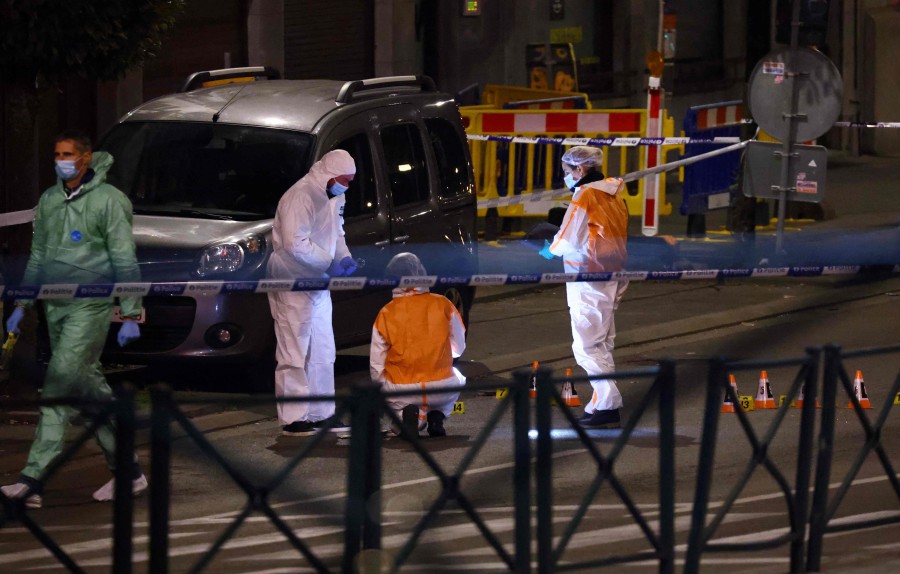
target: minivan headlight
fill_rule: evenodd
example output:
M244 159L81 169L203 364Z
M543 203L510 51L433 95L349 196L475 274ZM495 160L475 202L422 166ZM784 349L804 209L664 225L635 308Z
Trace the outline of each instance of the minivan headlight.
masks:
M235 273L245 267L256 264L265 256L266 248L265 238L259 235L251 235L239 240L224 242L208 246L203 250L197 262L196 274L200 277Z

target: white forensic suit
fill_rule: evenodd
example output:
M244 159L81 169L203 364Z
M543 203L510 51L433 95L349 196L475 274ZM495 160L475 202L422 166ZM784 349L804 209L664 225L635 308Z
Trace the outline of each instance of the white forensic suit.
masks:
M453 366L453 360L465 351L465 328L461 317L451 302L445 296L429 293L427 288L411 288L394 288L393 300L380 310L373 327L370 354L370 373L373 380L381 383L385 392L410 390L413 386L422 390L420 395L389 397L387 402L398 418L406 405L418 406L419 429L425 428L428 411L441 411L445 417L450 415L466 380Z
M626 246L628 215L623 199L624 183L622 179L608 178L583 184L576 188L559 230L548 249L553 255L562 256L566 273L611 272L622 270L627 256ZM614 313L628 285L627 279L602 282L569 282L566 286L573 336L573 352L577 363L590 375L613 372L615 368L613 353L615 334ZM590 414L597 410L614 410L622 407L622 397L613 380L597 379L591 381L593 392L591 399L585 406L585 412Z
M335 150L326 154L296 183L284 194L279 202L273 227L273 252L267 267L268 277L288 279L303 277L323 278L333 261L339 261L350 254L345 241L343 226L344 195L329 198L326 187L329 180L339 175L355 174L355 165L351 156L343 150ZM334 394L334 366L336 352L332 322L332 304L329 290L292 292L272 292L268 294L277 339L275 381L276 397L297 397ZM298 421L318 422L331 417L336 409L333 402L277 402L277 411L280 424L285 425Z

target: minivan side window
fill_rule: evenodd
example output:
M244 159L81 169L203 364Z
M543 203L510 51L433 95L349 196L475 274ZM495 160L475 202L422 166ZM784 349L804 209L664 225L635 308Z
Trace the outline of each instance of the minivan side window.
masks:
M381 129L381 136L386 164L386 169L389 180L394 205L399 206L418 202L427 201L429 194L428 175L424 155L422 138L415 124L402 124Z
M338 143L334 148L346 150L353 158L356 165L356 173L354 179L345 195L346 201L344 215L345 219L357 216L374 214L377 210L378 202L370 143L365 133L359 133Z
M425 122L434 152L437 164L439 181L438 194L441 199L455 198L471 192L469 177L468 162L463 143L453 125L442 119L427 119Z

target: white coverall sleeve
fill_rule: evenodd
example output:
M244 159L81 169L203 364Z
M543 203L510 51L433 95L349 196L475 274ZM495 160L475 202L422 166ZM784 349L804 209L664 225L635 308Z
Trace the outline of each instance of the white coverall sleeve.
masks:
M548 251L554 255L563 257L580 252L588 243L589 224L587 212L581 207L572 202L565 215L560 230L555 236Z
M455 358L460 357L466 349L465 328L461 317L458 312L454 309L450 321L450 341L452 357Z
M310 202L300 200L290 211L289 223L295 230L292 238L290 251L295 260L315 270L323 272L328 269L332 261L330 254L311 240L313 223L316 215Z
M370 375L373 381L380 382L387 382L384 376L386 358L389 345L375 326L373 326L371 339L370 352Z

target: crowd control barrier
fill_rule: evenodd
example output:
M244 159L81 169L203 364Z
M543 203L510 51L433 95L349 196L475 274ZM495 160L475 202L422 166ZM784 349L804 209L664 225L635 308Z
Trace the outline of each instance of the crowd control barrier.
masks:
M742 152L735 151L684 168L683 194L679 212L683 215L705 214L710 209L729 207L731 201L730 187L737 181ZM683 122L684 135L691 138L740 137L743 121L742 102L737 100L692 107L688 109ZM684 156L691 157L713 150L716 146L708 144L693 143L685 145Z
M582 92L565 92L516 86L487 84L481 92L481 105L486 109L591 109L589 94Z
M459 108L467 134L479 136L497 135L501 136L603 138L641 138L646 130L646 109L582 110L504 110L475 106ZM469 139L477 195L479 200L527 195L535 191L562 188L563 173L559 160L566 149L562 146L552 143L521 145L511 141L489 141ZM612 145L605 149L603 172L610 177L622 176L644 165L645 147L632 145ZM558 202L549 200L497 207L500 217L545 216ZM635 189L627 193L625 199L630 215L642 214L644 181L638 181ZM664 201L665 172L661 177L660 215L671 214L671 204ZM663 137L674 136L673 118L666 116L663 121ZM478 209L479 216L486 216L486 209Z
M674 361L663 361L655 367L609 373L607 378L648 380L647 390L628 415L606 455L567 408L559 387L567 382L585 381L589 378L553 377L548 369L516 372L512 381L468 384L467 392L494 395L501 387L504 391L452 469L439 462L419 438L402 431L410 446L408 456L419 458L437 480L437 492L405 530L391 534L390 553L383 552L385 522L382 513L382 416L403 427L386 403L391 396L420 395L421 390L384 393L377 384L360 383L336 395L276 399L285 402L335 401L337 416L348 415L352 426L346 460L346 496L327 496L342 509L340 518L323 518L342 543L328 543L315 528L294 530L270 500L278 486L289 486L292 500L316 494L293 473L315 456L315 448L329 433L326 427L304 440L278 471L271 475L234 460L209 440L186 414L184 407L200 399L177 401L166 384L151 389L148 572L169 573L179 553L170 550L171 523L169 510L176 483L172 481L173 431L180 429L211 463L221 468L247 497L238 512L217 515L231 521L187 571L204 572L254 513L265 517L297 552L297 565L320 573L401 572L405 566L418 567L410 558L425 533L452 503L508 572L548 574L638 562L653 562L661 574L671 574L675 567L675 407L678 370ZM825 348L822 385L819 381L821 348L809 348L803 358L733 362L721 357L709 361L703 424L684 573L697 573L703 554L718 551L766 551L779 546L790 546L790 572L818 571L825 533L900 522L900 514L860 522L831 524L837 508L869 452L875 452L900 503L900 483L882 444L882 430L900 390L899 369L873 425L863 411L842 363L850 358L897 356L900 346L844 352L832 344ZM749 460L712 520L708 520L722 395L734 405L740 402L727 374L761 367L797 370L783 402L761 437L741 409L734 411L751 447ZM128 574L134 570L132 475L137 413L133 388L125 384L111 401L40 400L38 406L66 404L83 410L90 421L86 429L47 470L43 478L53 477L101 424L114 420L117 431L115 502L113 506L112 572ZM741 544L709 541L756 468L764 468L780 487L787 509L787 531L766 540ZM653 405L658 411L658 512L655 525L648 520L617 475L616 464L624 448L633 440L641 415ZM572 554L566 550L600 489L605 486L616 493L651 549L628 555L609 553L608 546L587 546ZM571 427L597 470L586 477L584 497L560 532L554 532L554 434L553 408L561 411L564 428ZM511 442L510 463L491 467L511 474L512 527L505 545L477 504L484 490L462 480L492 435ZM866 434L857 458L834 495L828 500L834 438L835 406L838 384L843 387ZM10 500L0 493L0 531L19 522L70 572L85 571L35 520L22 499ZM791 481L768 453L777 432L784 427L789 408L802 389L804 399L798 423L795 478ZM239 402L249 406L272 403L272 396L243 397ZM512 433L496 433L499 423L509 415ZM3 400L0 408L23 408L20 402ZM818 442L814 441L817 411L821 413ZM810 486L813 476L815 486L810 513ZM528 399L533 380L537 400ZM816 410L820 387L824 408ZM234 397L218 400L233 408ZM818 443L817 467L811 466Z

